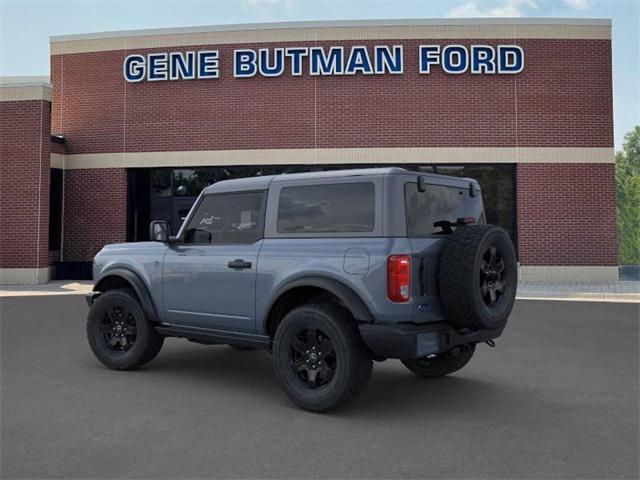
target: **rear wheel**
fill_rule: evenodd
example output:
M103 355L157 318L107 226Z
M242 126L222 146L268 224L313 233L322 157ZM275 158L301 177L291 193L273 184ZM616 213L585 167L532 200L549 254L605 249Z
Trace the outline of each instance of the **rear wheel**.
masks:
M372 359L361 339L354 320L347 310L339 306L331 304L313 304L297 308L288 313L278 327L273 346L273 361L275 376L289 398L299 406L307 410L319 412L333 409L354 398L367 386L372 370Z
M471 359L475 350L475 345L470 344L456 347L450 351L432 356L415 359L406 359L401 361L409 370L418 375L425 378L435 378L444 376L459 370L465 366Z
M107 291L98 297L89 311L87 322L87 333L90 346L95 356L108 368L119 370L126 370L134 368L150 361L158 354L162 346L164 337L157 333L153 325L146 317L136 297L131 291L124 289L116 289Z

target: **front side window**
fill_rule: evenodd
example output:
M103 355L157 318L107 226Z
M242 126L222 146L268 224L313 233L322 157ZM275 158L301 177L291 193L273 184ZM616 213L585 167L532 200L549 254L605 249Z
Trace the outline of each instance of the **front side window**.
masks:
M199 204L190 221L185 233L184 242L200 244L206 243L215 244L251 244L263 237L264 209L266 192L255 192L223 194L205 196Z
M278 208L277 233L299 234L316 233L349 233L372 232L374 228L375 205L374 198L374 184L370 182L285 187L281 189Z

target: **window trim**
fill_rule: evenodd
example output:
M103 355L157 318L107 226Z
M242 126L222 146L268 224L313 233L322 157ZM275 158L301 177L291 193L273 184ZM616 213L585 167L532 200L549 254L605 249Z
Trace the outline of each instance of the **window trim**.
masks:
M252 245L265 238L265 231L266 217L268 194L268 190L263 189L257 190L243 190L231 192L223 192L206 194L203 190L192 207L187 217L183 223L176 237L175 245L200 246L210 246L214 247L240 245ZM206 197L215 197L248 194L254 194L256 193L262 194L261 206L260 222L258 226L258 238L253 242L249 243L245 242L231 243L185 243L184 238L187 231L187 227L190 223L195 213L198 209Z

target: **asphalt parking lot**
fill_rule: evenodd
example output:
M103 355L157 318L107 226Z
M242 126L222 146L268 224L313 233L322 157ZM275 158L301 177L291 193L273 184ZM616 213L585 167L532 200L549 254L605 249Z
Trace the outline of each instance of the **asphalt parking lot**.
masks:
M110 372L93 358L85 339L86 304L81 296L1 298L1 478L321 478L543 478L639 478L639 304L518 301L506 331L494 350L483 344L468 367L449 378L428 381L411 374L397 360L375 364L371 385L357 401L334 413L322 415L304 412L291 405L273 380L269 353L257 351L239 352L225 346L204 346L170 338L158 357L140 371Z

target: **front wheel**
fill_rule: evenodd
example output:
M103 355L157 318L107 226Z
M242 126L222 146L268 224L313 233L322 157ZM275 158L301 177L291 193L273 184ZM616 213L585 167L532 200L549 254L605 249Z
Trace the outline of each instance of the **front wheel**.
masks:
M126 370L134 368L150 361L158 354L162 346L164 337L157 333L153 325L146 317L136 297L131 291L124 289L116 289L107 291L98 297L89 311L87 322L87 333L90 346L97 359L109 368L117 370Z
M400 361L412 372L424 378L435 378L444 376L459 370L465 366L471 359L475 350L475 344L457 346L450 351L432 356L415 359L404 359Z
M364 390L370 378L372 370L372 358L361 339L354 320L347 310L339 306L327 303L307 305L297 308L287 314L278 327L273 346L273 361L275 376L289 398L300 407L310 411L320 412L331 410L352 399Z

